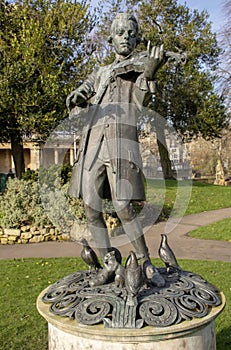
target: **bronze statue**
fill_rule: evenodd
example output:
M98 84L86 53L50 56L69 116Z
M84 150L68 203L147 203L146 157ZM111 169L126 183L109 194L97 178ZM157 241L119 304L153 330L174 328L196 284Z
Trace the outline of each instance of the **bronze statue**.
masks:
M133 200L145 200L144 179L138 141L136 121L142 107L147 105L156 89L155 85L156 73L169 57L185 63L185 55L164 51L162 47L147 48L147 52L138 53L134 50L139 40L137 22L133 16L123 13L117 15L112 24L110 40L116 49L116 60L109 66L96 69L87 80L68 96L67 104L72 116L79 121L84 121L84 127L76 161L73 170L69 193L74 196L83 198L89 228L102 258L102 269L95 253L84 238L82 242L83 246L82 258L94 270L88 271L77 271L65 277L49 287L42 299L45 303L52 303L50 310L53 314L77 320L80 324L89 325L104 323L104 327L134 329L145 326L166 327L196 318L201 318L211 313L211 308L222 304L220 292L200 276L181 269L172 250L167 241L167 236L163 233L158 255L167 267L158 269L151 264L147 247L141 226L132 205ZM122 258L118 249L111 247L105 223L102 214L102 206L103 198L110 198L135 251L131 251L124 267L122 263Z
M134 16L124 13L118 13L112 23L109 41L115 47L116 59L112 64L104 67L96 68L90 76L74 91L67 98L67 105L70 111L75 109L75 115L85 109L87 113L86 122L73 171L69 191L70 195L83 198L88 226L102 258L110 250L111 246L102 212L102 198L111 198L113 205L126 233L135 249L136 255L142 262L145 267L145 274L151 283L159 287L164 285L164 280L156 268L150 262L148 250L141 225L132 206L133 200L140 201L145 200L144 177L142 171L142 163L139 148L137 129L137 118L143 106L147 106L152 96L156 91L156 74L158 70L168 59L164 52L164 47L148 47L147 52L138 53L135 49L140 40L138 32L138 24Z

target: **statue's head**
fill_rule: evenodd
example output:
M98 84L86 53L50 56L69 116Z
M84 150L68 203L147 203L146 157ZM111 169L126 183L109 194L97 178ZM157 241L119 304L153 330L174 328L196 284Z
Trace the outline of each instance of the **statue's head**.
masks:
M114 19L111 26L111 33L108 41L113 44L114 47L117 54L125 57L129 55L135 48L140 41L138 33L138 24L136 19L133 15L126 13L118 13Z

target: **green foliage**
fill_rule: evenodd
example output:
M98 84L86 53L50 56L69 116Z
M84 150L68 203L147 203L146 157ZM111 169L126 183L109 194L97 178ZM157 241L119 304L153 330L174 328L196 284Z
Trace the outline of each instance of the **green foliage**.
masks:
M88 64L83 46L86 34L92 27L93 23L85 2L71 1L63 1L55 2L51 0L33 1L27 0L8 3L1 1L2 29L0 39L1 46L0 55L1 60L0 91L1 102L0 117L6 128L1 129L0 139L9 139L9 134L16 131L22 134L36 133L42 136L47 135L57 122L67 116L65 101L67 95L78 79L84 75L88 68Z
M62 233L69 234L74 221L82 223L86 221L83 204L82 200L68 197L67 192L69 184L67 181L70 176L71 166L66 166L54 165L47 169L41 168L39 171L39 182L36 180L38 173L27 171L24 179L9 179L6 190L0 199L0 226L7 228L19 228L24 225L43 226L48 224L56 226Z
M139 11L139 20L142 32L145 39L141 48L145 49L148 39L154 45L164 44L165 50L174 51L183 51L187 52L188 60L184 66L169 62L164 66L158 74L159 86L159 93L157 94L155 103L152 107L168 120L170 121L174 128L182 134L186 139L201 135L205 138L212 138L218 136L226 125L227 118L222 97L215 92L214 82L215 76L214 72L218 67L219 57L221 50L218 46L215 33L212 32L208 14L205 10L200 13L196 10L192 11L185 5L179 5L176 0L143 1ZM161 34L155 22L159 24L162 30Z
M26 181L37 181L38 179L38 170L34 170L28 169L25 171L26 172L22 174L22 179Z
M67 109L65 103L68 93L74 89L77 81L85 76L91 68L92 64L90 47L86 44L86 38L94 25L93 15L89 11L85 0L80 1L64 0L56 2L52 0L22 0L10 1L0 0L0 23L1 27L0 40L0 121L1 125L0 136L0 141L9 141L17 147L22 141L22 137L34 134L41 139L45 139L60 121L67 116ZM19 159L19 152L15 151L14 157L16 173L19 178L24 170L20 165L24 160Z
M61 172L62 183L65 184L69 181L70 181L72 173L72 165L68 164L64 164L62 167Z
M16 178L14 179L9 178L7 185L7 189L1 197L0 204L0 212L2 213L2 217L0 217L0 226L7 228L19 228L24 225L29 225L42 226L46 224L50 223L49 220L44 212L38 190L38 183L33 181L20 180Z

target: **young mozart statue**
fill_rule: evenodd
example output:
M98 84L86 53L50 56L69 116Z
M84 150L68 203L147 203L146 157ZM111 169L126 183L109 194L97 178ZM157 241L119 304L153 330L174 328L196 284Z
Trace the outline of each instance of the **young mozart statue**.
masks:
M124 13L118 13L112 23L109 41L114 47L116 54L116 60L111 64L104 67L96 68L90 76L74 91L67 98L67 105L70 111L74 108L76 114L85 109L85 123L76 161L74 165L69 192L71 196L83 198L88 226L102 258L111 248L107 230L102 213L102 199L110 197L114 207L126 233L135 249L137 257L141 258L146 276L150 279L153 284L159 287L164 286L164 280L150 261L148 250L140 223L132 206L132 200L141 201L145 200L144 178L142 172L142 163L139 148L136 121L142 106L146 106L156 91L155 82L157 70L166 62L163 47L154 47L143 53L138 53L134 50L140 41L138 31L138 24L134 16Z

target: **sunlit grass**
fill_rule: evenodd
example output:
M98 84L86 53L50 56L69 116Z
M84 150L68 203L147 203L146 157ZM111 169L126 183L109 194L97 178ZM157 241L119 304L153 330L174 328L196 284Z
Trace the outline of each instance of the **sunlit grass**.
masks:
M231 243L231 218L229 218L204 226L190 232L189 235L192 237L208 240L219 240L230 241Z
M169 215L177 215L175 216L193 214L217 209L231 207L231 187L220 186L194 181L185 180L181 181L169 180L147 180L147 200L156 205L164 208L164 214Z

